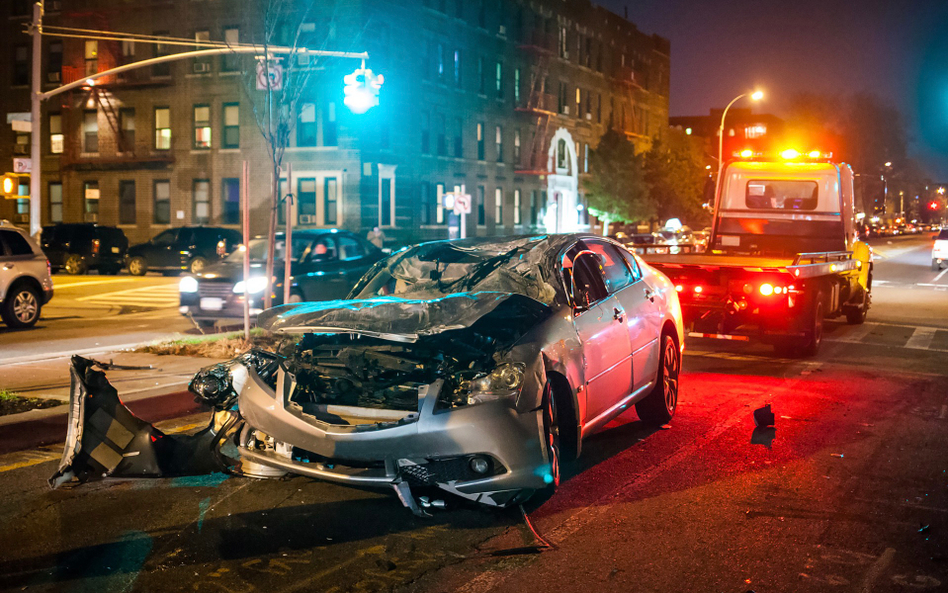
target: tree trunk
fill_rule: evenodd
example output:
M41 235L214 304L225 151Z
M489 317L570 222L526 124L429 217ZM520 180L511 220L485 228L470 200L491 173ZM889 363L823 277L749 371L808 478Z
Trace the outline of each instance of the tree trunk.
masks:
M277 212L279 205L279 178L280 168L274 163L272 179L272 186L270 216L268 231L268 243L266 265L266 269L267 287L264 296L264 302L263 306L266 310L272 306L272 300L273 288L272 283L274 268L275 244L275 236L277 224Z

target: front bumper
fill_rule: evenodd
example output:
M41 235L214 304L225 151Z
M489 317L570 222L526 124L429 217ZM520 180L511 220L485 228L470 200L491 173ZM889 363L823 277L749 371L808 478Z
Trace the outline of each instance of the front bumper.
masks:
M248 374L238 397L239 412L249 425L281 442L318 456L316 464L295 454L281 454L278 450L263 451L241 448L241 456L263 465L315 478L358 486L393 487L403 482L415 486L432 486L484 504L506 506L521 492L541 489L549 484L549 463L543 441L542 415L536 410L518 414L512 402L503 400L447 410L435 410L441 382L437 381L419 390L419 412L398 421L354 426L330 424L304 413L300 407L288 401L283 381L278 382L276 393L261 381L253 370L244 368ZM463 470L472 455L492 460L492 473L481 478Z
M180 293L179 304L179 313L200 320L243 319L243 295L213 296L202 296L197 293ZM250 303L251 317L255 317L263 308L263 297L261 293L257 295L251 295ZM202 299L211 299L215 307L207 308L208 301L202 301Z

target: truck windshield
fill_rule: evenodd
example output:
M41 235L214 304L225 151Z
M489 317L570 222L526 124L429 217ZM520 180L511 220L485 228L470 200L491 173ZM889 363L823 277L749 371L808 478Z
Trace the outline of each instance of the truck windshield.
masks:
M806 180L748 180L745 198L745 205L751 209L778 210L815 210L818 204L818 186L816 181Z

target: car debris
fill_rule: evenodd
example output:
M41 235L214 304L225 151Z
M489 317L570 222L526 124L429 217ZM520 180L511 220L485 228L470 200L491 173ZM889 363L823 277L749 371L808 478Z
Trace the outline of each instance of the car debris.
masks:
M753 411L753 416L756 427L765 427L774 426L775 422L775 416L771 408L771 404L767 404L764 406Z

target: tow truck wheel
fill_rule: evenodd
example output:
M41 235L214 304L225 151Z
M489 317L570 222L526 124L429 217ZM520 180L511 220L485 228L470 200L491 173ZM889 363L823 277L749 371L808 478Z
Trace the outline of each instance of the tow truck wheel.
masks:
M811 320L811 328L808 335L805 340L801 353L804 357L810 357L814 356L818 353L822 341L823 325L823 311L822 294L816 295L815 304L813 308L813 317Z
M845 308L845 314L847 319L847 323L851 325L858 325L863 323L866 319L868 311L868 298L864 298L863 304L859 306L853 306Z

